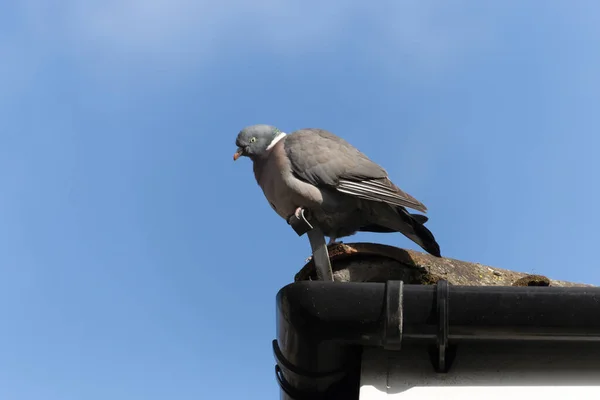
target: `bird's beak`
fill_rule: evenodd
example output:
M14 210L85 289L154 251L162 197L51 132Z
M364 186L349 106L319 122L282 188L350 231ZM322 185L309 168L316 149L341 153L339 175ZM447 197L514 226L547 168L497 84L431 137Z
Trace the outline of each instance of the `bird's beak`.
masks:
M242 147L238 147L238 148L234 154L233 156L233 160L236 161L239 157L243 155L244 149Z

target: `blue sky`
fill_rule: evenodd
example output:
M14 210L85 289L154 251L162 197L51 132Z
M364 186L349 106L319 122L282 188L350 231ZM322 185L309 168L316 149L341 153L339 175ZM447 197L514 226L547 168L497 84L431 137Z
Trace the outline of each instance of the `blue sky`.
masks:
M306 127L323 127L347 139L384 167L397 184L429 207L429 224L445 256L569 280L600 284L595 251L598 247L600 112L600 5L591 1L566 2L474 1L382 1L375 7L368 2L256 1L127 0L94 2L22 0L0 4L0 225L0 398L13 400L278 398L270 341L275 337L275 296L303 264L311 249L270 208L254 181L249 160L232 161L236 133L245 125L268 122L287 132ZM373 241L417 249L400 234L361 234L346 241Z

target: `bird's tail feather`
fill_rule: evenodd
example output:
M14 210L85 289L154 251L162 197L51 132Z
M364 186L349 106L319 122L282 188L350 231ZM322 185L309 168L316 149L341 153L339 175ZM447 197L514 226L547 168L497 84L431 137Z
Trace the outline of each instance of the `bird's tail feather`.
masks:
M397 232L397 229L390 228L379 224L370 224L360 227L359 231L365 232L386 233ZM424 224L428 221L428 217L423 215L417 214L410 214L410 216L420 224Z
M403 207L397 207L386 204L377 203L371 204L373 220L371 224L362 228L361 231L382 232L389 232L396 231L401 233L417 244L430 254L441 258L440 248L433 235L423 224L429 220L427 216L416 214L411 214Z
M424 215L416 214L409 214L412 218L420 224L424 224L428 221L428 217Z
M427 220L426 216L424 222L422 218L414 218L417 217L423 217L419 215L409 214L403 210L399 210L399 214L412 226L412 233L410 229L403 230L405 229L399 231L412 240L429 253L437 257L441 257L440 247L432 233L423 225Z

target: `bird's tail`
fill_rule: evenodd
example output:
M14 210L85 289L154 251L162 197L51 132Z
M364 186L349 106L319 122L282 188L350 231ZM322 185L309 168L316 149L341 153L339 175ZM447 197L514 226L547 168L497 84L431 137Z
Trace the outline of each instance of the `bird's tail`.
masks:
M382 203L370 203L372 222L368 225L361 228L360 231L381 232L391 232L396 231L401 233L417 244L430 254L441 258L440 248L433 235L424 225L428 221L428 217L418 214L411 214L403 207L397 207Z
M403 208L398 210L398 212L405 223L413 229L402 229L399 231L412 240L429 253L437 257L441 257L440 247L430 230L423 225L429 219L422 215L414 214L410 214Z

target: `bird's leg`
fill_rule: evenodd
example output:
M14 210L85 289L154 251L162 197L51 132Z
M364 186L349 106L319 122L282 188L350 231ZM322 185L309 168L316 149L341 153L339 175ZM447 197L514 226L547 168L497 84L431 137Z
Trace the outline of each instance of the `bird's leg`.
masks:
M331 247L337 245L342 244L342 241L336 241L337 237L335 236L330 236L329 243L328 241L327 247Z
M308 219L306 220L310 219L310 215L309 210L305 209L301 207L297 207L294 213L287 218L288 223L289 223L293 216L294 217L299 220ZM303 214L303 210L304 212L304 217Z
M310 218L308 210L301 208L303 207L298 207L293 214L288 217L287 221L289 225L291 225L294 230L298 236L301 236L308 232L314 228L308 220Z

